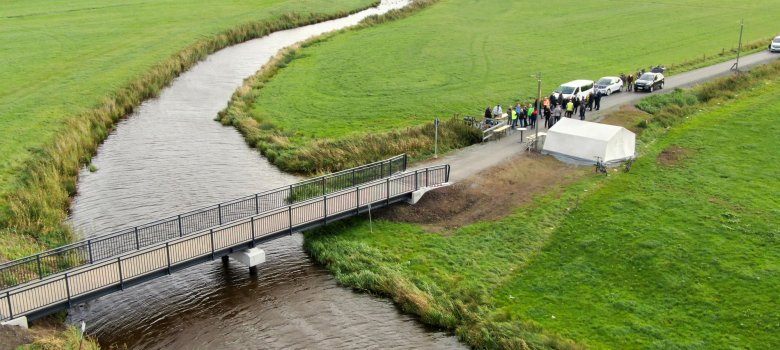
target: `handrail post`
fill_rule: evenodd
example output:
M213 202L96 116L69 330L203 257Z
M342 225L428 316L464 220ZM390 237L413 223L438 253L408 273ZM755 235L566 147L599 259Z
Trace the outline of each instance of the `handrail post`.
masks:
M384 162L380 162L380 178L379 176L380 180L383 176L384 178Z
M290 236L293 232L292 229L292 205L288 206L288 210L289 226L289 232Z
M178 215L177 217L178 225L180 236L181 238L183 235L182 224L181 215Z
M11 300L10 295L10 291L9 291L7 292L6 293L6 297L8 305L9 313L9 319L13 319L13 313Z
M137 248L138 249L140 250L140 246L139 231L137 225L134 230L135 231L135 235Z
M353 187L356 186L356 171L354 167L352 170L352 185Z
M119 274L120 282L120 290L124 290L122 266L121 265L121 257L117 257L117 262Z
M419 190L419 185L418 181L419 173L418 171L415 171L414 176L414 180L415 190Z
M425 170L424 168L425 174L425 187L428 187L429 185L429 178L428 176L429 172L427 168Z
M254 247L255 245L255 232L254 217L250 217L251 233L252 238L251 245L249 246Z
M211 249L211 258L213 261L215 257L215 253L214 234L214 230L212 229L210 229L210 233Z
M386 194L386 206L390 205L389 204L390 194L390 178L387 179Z
M324 175L322 178L322 195L324 196L326 193L326 178Z
M39 279L43 280L42 264L41 266L40 254L39 254L37 255L36 256L37 265L38 269Z
M358 185L356 188L356 214L354 215L359 215L360 199L360 188Z
M66 291L67 300L68 304L68 307L71 307L71 296L69 288L68 273L66 272L64 276Z
M222 203L218 204L218 219L219 225L222 225L222 217L221 208L221 204Z
M256 193L255 196L255 200L256 214L259 214L259 194Z
M93 262L93 256L91 243L91 239L89 239L87 240L88 250L90 264L94 263Z
M327 209L327 197L325 194L323 201L324 212L323 219L323 224L326 225L327 225L327 218L328 214Z
M169 242L166 242L166 248L167 266L167 274L170 275L171 273L171 261L169 247Z
M404 153L403 156L403 171L406 171L408 163L407 160L407 156L408 158L407 154Z

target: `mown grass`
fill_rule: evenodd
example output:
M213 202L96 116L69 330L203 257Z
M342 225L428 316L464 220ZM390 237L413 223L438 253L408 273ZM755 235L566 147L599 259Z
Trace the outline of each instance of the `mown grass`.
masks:
M414 14L379 26L367 26L313 42L283 59L284 70L275 69L254 85L239 115L254 118L256 124L246 121L242 127L255 126L250 143L257 144L279 166L286 169L297 169L296 161L314 151L322 158L339 152L323 148L341 146L338 141L323 145L322 140L359 139L365 135L415 127L431 122L436 117L458 115L481 115L485 107L500 102L505 106L518 101L528 101L536 95L536 72L543 72L543 94L548 94L557 84L577 78L588 78L634 72L638 68L664 63L679 73L702 63L733 57L739 29L738 17L749 18L744 37L747 48L761 49L777 29L769 10L774 6L770 0L736 4L723 0L679 3L592 1L577 7L565 1L540 2L470 1L453 0L418 9ZM367 140L356 145L366 147L372 143ZM412 145L424 150L428 144Z
M71 240L70 228L63 224L71 195L75 194L78 169L87 163L99 144L119 119L129 113L145 99L154 96L175 77L211 52L273 31L307 24L343 15L375 3L368 0L346 0L340 1L308 0L292 2L281 0L259 0L241 3L185 2L171 0L151 3L125 1L106 4L80 0L54 6L50 2L30 1L4 4L0 24L0 40L5 44L0 66L3 83L0 87L0 170L0 239L9 244L0 245L0 260L19 257L44 248L63 244Z
M724 79L675 95L653 97L642 105L656 107L640 138L642 154L630 173L606 177L591 176L565 189L543 195L499 221L475 223L451 232L431 233L416 225L375 220L372 234L364 218L307 233L305 248L332 271L341 284L391 296L406 310L417 314L426 322L454 330L466 343L479 348L578 348L713 349L736 348L768 349L777 347L780 317L775 301L780 299L780 184L780 164L777 116L780 112L780 63L747 74ZM687 94L703 99L691 104ZM677 115L675 119L658 117L665 113ZM679 109L678 105L695 105L694 109ZM677 157L669 158L672 150L679 150Z

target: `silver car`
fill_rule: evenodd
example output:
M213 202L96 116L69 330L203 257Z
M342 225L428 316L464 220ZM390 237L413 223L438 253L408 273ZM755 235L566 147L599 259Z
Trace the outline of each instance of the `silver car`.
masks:
M778 36L773 39L768 48L770 52L780 52L780 36Z
M609 95L613 92L620 91L623 86L623 81L618 77L603 77L596 82L595 87L596 90L601 92L604 95Z

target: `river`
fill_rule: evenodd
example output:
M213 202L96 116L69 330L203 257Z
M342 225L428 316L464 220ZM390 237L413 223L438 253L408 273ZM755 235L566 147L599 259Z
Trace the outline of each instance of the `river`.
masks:
M256 274L250 274L247 268L233 261L225 265L220 260L196 266L69 309L69 322L87 322L87 334L97 337L103 347L115 345L136 349L196 349L317 348L359 349L370 348L413 348L440 349L464 348L452 335L426 328L411 316L403 314L389 301L339 287L326 270L313 262L302 250L302 235L296 234L262 246L267 255L267 262L259 266ZM118 126L100 147L93 163L97 171L81 170L77 197L73 200L70 221L86 237L103 234L119 228L139 224L246 195L282 186L300 180L275 168L256 151L249 148L236 129L218 124L214 119L246 77L250 76L282 48L316 35L355 24L367 16L406 6L407 0L383 0L381 5L341 19L275 33L216 52L179 77L156 98L146 101Z

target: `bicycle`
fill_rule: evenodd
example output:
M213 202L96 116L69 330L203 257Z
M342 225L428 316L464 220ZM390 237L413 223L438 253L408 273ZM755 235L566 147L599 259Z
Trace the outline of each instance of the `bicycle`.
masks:
M602 173L606 175L608 174L608 171L606 165L599 156L594 157L596 158L595 169L597 173Z
M625 165L624 172L628 173L630 171L633 164L636 158L634 157L630 157L627 161L626 159Z

